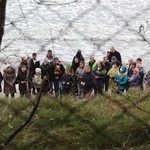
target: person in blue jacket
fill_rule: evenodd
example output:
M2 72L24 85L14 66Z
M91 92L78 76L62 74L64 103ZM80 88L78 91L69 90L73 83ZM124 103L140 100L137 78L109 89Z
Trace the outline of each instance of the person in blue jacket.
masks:
M125 88L126 89L128 82L128 77L126 73L126 67L123 65L122 65L119 70L117 74L115 76L115 81L117 84L118 91L124 92Z

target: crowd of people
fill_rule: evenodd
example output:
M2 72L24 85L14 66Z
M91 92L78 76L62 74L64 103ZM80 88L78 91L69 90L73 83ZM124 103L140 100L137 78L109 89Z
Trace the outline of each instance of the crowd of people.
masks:
M23 56L17 71L11 66L6 67L3 72L0 72L0 92L4 92L6 98L9 96L14 97L16 92L16 84L18 84L19 89L20 93L20 97L26 96L30 93L31 95L39 93L41 89L41 85L44 84L42 91L44 94L48 93L52 93L56 96L64 94L73 94L80 97L80 98L84 98L88 100L91 99L92 93L94 90L94 95L102 94L108 91L110 87L111 82L115 83L113 88L117 88L118 91L123 92L133 87L140 90L147 89L150 85L150 71L146 72L142 64L142 59L138 58L134 61L131 57L128 61L128 65L123 65L122 60L120 53L112 46L105 56L100 61L96 61L94 55L90 55L88 62L86 63L83 55L82 54L81 50L78 50L76 54L73 58L72 63L69 65L64 66L58 58L53 55L52 50L48 50L45 58L42 64L37 59L37 53L33 53L31 58L24 58ZM2 81L5 83L2 86Z

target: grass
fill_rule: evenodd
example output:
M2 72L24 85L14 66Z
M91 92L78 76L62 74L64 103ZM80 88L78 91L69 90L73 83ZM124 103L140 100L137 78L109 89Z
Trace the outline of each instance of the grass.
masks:
M91 102L87 102L79 99L74 100L74 98L70 96L65 96L60 99L52 98L46 96L42 97L39 107L32 120L11 142L5 149L12 150L35 150L33 149L40 150L87 150L112 149L116 150L119 149L146 150L150 149L150 103L149 91L139 93L131 90L125 95L121 95L117 93L110 95L105 94L97 97ZM27 99L8 100L0 100L0 110L1 114L0 121L0 143L4 144L9 135L28 118L33 106L31 102Z

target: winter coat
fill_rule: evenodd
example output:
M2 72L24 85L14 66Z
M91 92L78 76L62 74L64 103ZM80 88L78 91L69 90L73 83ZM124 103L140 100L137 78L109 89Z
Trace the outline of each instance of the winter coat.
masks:
M112 57L116 57L117 61L119 61L121 63L122 62L120 53L117 51L113 52L115 53L110 52L110 55L108 57L109 62L111 62Z
M133 71L132 64L129 64L127 71L127 74L129 78L133 75Z
M63 65L61 64L53 64L52 68L51 69L52 80L57 80L55 79L60 80L61 80L61 78L65 72L65 69Z
M78 67L75 73L76 79L79 83L82 79L84 74L84 69L79 67Z
M71 87L71 86L73 83L73 79L72 75L64 74L62 77L62 83L64 92L67 93L70 91Z
M41 71L42 79L45 77L49 78L51 72L51 68L48 63L47 65L43 63L40 67Z
M68 84L66 83L72 84L73 82L73 77L71 75L65 74L62 76L62 80L63 84Z
M144 78L144 82L145 81L150 83L150 69L145 76Z
M113 65L112 68L108 71L107 75L112 78L114 78L117 73L118 73L119 69L119 67L115 68Z
M40 68L40 61L34 61L32 58L29 63L29 65L30 69L29 67L30 77L33 78L34 77L35 71L36 68Z
M48 57L47 55L44 60L48 61L48 64L51 66L53 64L54 56Z
M79 66L79 62L77 63L73 62L71 66L71 68L73 72L74 75L76 71Z
M92 90L95 86L96 84L95 80L95 76L93 72L86 73L86 71L83 75L82 81L86 84L83 86L83 92L86 93L92 91Z
M107 73L112 67L111 63L108 61L107 60L104 64L104 68L106 69Z
M33 80L33 84L35 88L40 88L42 84L43 81L41 75L39 74L35 74Z
M4 83L4 93L7 94L12 94L16 93L15 80L16 82L16 76L14 68L10 67L7 67L4 71L3 75Z
M20 71L19 70L16 80L19 85L19 91L25 93L23 92L27 92L27 71L24 72Z
M134 87L142 85L141 84L141 78L139 74L135 75L132 75L130 79L129 78L129 83L130 87L134 86Z
M96 81L99 81L104 84L105 83L107 70L103 68L101 68L99 69L94 72L96 79Z
M123 91L126 89L128 81L128 77L126 73L122 74L120 74L119 72L116 74L114 79L117 84L118 90Z
M96 71L97 69L97 63L95 59L93 62L89 62L89 65L92 71Z
M76 56L77 57L80 63L81 60L82 61L84 62L84 58L82 54L80 54L82 53L78 51L74 57L73 56L72 65L75 61Z

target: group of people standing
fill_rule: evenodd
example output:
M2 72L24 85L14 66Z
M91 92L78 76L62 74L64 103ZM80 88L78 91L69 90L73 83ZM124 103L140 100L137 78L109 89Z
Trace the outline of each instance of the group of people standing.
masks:
M43 93L54 93L56 97L62 94L67 94L71 93L78 96L82 98L83 97L87 99L91 99L93 90L95 95L108 91L110 82L114 82L119 92L123 92L128 89L132 87L137 87L143 90L143 84L146 88L150 86L150 72L146 73L142 64L142 59L138 57L135 61L129 58L127 66L123 64L120 53L116 51L115 47L111 47L106 56L103 57L103 59L97 62L95 59L94 55L90 55L88 63L87 61L86 63L81 51L82 50L78 50L76 54L73 58L71 65L64 66L58 58L53 55L52 50L48 50L45 58L42 64L37 59L37 54L33 53L31 58L29 59L23 57L21 62L17 71L12 67L10 66L4 69L3 73L0 73L0 84L4 79L4 85L3 90L6 97L10 95L14 98L16 91L16 84L18 84L19 89L21 97L26 96L29 94L35 94L39 93L41 89L41 85L44 84L42 90ZM2 88L0 85L0 92L2 92Z

